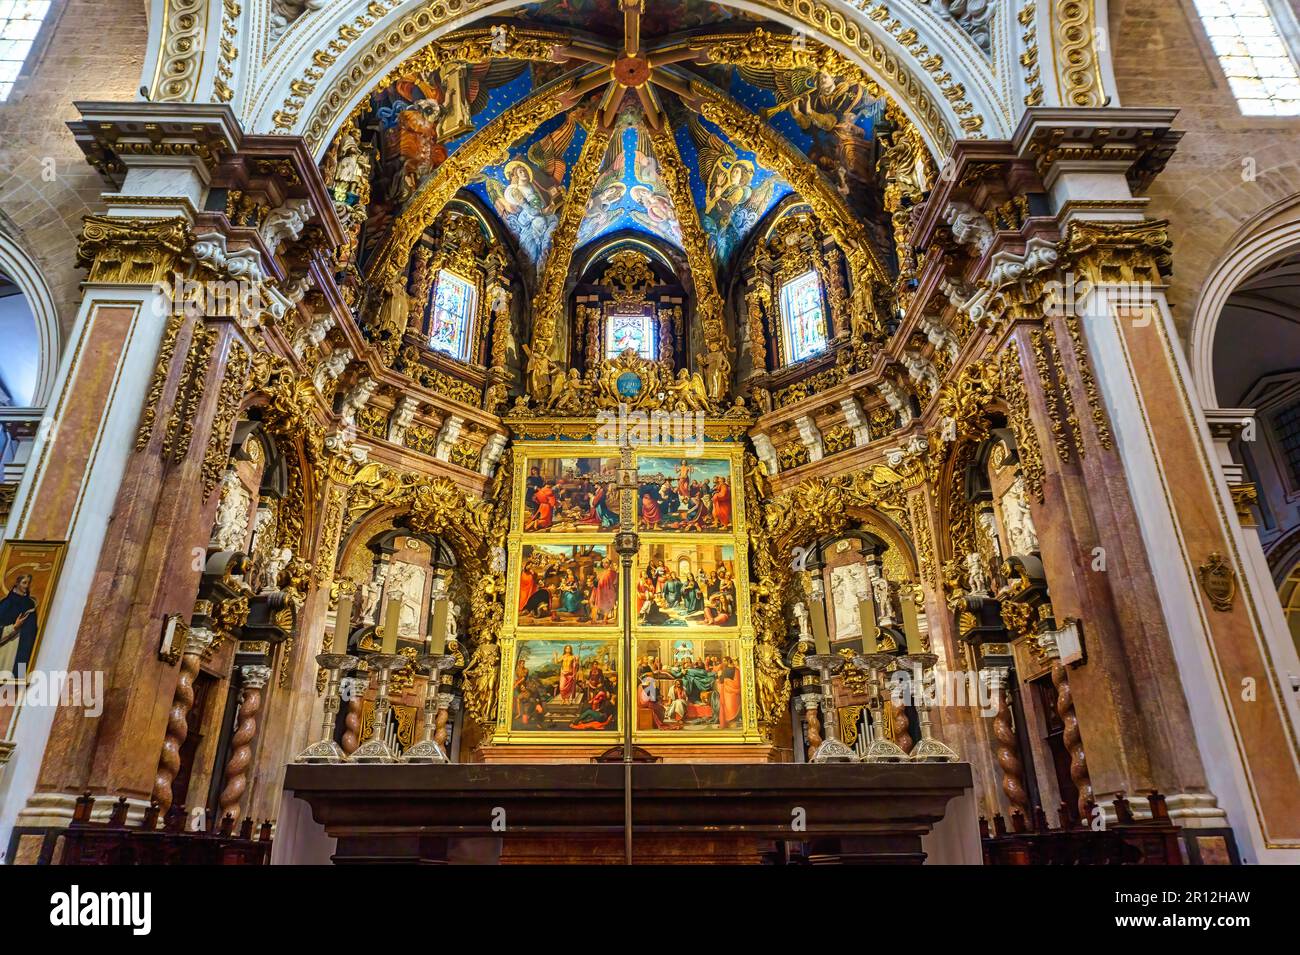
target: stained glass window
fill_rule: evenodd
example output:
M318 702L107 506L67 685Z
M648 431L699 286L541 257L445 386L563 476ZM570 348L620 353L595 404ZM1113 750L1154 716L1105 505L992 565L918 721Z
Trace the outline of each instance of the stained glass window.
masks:
M785 357L787 363L798 362L825 351L828 345L827 330L823 306L820 280L815 270L811 270L786 282L780 291L780 311L782 320Z
M612 313L608 316L606 343L606 358L614 358L626 351L631 350L641 357L652 360L656 358L656 348L653 317L649 315Z
M469 356L472 324L476 303L476 289L470 282L447 270L441 270L438 276L435 288L429 339L430 348L440 351L460 360L467 360Z
M0 0L0 103L7 99L36 38L42 22L51 5L50 0Z
M1300 115L1300 81L1295 62L1283 39L1268 0L1195 0L1195 5L1241 111L1244 115Z

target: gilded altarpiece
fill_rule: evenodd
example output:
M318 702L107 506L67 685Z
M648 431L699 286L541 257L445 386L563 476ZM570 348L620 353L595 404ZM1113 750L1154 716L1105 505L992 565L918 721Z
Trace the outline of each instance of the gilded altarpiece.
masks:
M633 737L640 744L760 743L754 688L754 632L749 616L749 576L742 445L729 441L703 441L699 447L644 446L634 454L637 499L631 508L640 542L627 592L612 537L620 529L619 448L586 440L524 441L514 444L514 504L507 556L507 611L502 633L498 717L493 744L616 742L628 717L624 666L623 601L632 601Z

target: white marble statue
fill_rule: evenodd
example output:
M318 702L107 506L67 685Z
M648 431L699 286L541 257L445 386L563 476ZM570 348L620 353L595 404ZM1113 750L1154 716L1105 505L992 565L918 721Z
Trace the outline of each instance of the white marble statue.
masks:
M1023 474L1018 473L1009 489L1004 493L1001 504L1009 544L1014 555L1027 555L1035 553L1039 550L1039 540L1026 498Z

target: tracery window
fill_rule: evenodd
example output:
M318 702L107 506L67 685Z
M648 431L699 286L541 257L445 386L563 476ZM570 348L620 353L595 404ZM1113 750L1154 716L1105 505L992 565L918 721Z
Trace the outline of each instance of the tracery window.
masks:
M782 284L780 292L780 311L783 330L784 357L787 364L795 363L821 353L829 347L821 281L815 269L810 269Z
M462 361L467 360L470 348L472 321L476 308L477 290L471 282L448 270L444 269L439 271L436 284L430 326L429 347Z
M42 23L51 6L51 0L0 0L0 102L7 100L38 33Z
M1193 0L1241 111L1245 115L1300 115L1300 80L1295 61L1288 48L1268 0Z
M649 314L629 314L614 312L607 317L606 350L605 358L615 358L628 350L634 351L639 357L650 360L656 359L657 353L655 338L655 317Z

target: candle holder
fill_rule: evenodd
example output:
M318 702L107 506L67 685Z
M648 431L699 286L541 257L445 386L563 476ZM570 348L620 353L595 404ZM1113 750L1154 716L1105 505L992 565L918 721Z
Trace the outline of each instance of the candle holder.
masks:
M884 670L897 659L889 653L878 652L854 657L854 665L869 672L868 684L870 692L868 705L871 715L872 739L859 761L865 762L900 762L908 760L908 755L895 743L884 736L884 700L882 690Z
M406 665L410 659L402 654L388 654L380 653L370 655L365 659L375 674L373 682L376 687L376 697L373 711L371 739L362 744L351 756L350 762L365 764L383 764L397 762L397 756L384 737L390 709L389 694L389 684L392 671Z
M933 653L915 653L898 658L899 664L915 671L919 670L920 693L914 694L916 701L915 705L920 725L922 738L913 749L909 758L913 761L924 762L957 762L960 758L954 750L933 736L929 708L926 702L926 672L932 672L938 657Z
M843 658L835 654L826 653L805 656L805 664L819 671L823 709L822 725L824 736L823 741L809 760L809 763L856 762L855 753L839 739L837 726L838 716L834 704L831 682L832 675L844 666Z
M295 762L311 764L336 764L345 762L347 757L334 739L334 732L341 703L341 671L354 667L358 661L357 657L345 654L321 653L316 656L317 665L328 672L328 682L323 704L324 708L320 738L309 746L296 758Z
M441 707L449 703L449 695L440 693L441 673L455 665L455 656L432 654L419 657L415 664L430 674L426 689L423 712L422 738L408 749L401 758L402 763L433 764L445 764L449 761L443 748L436 739L436 718Z

